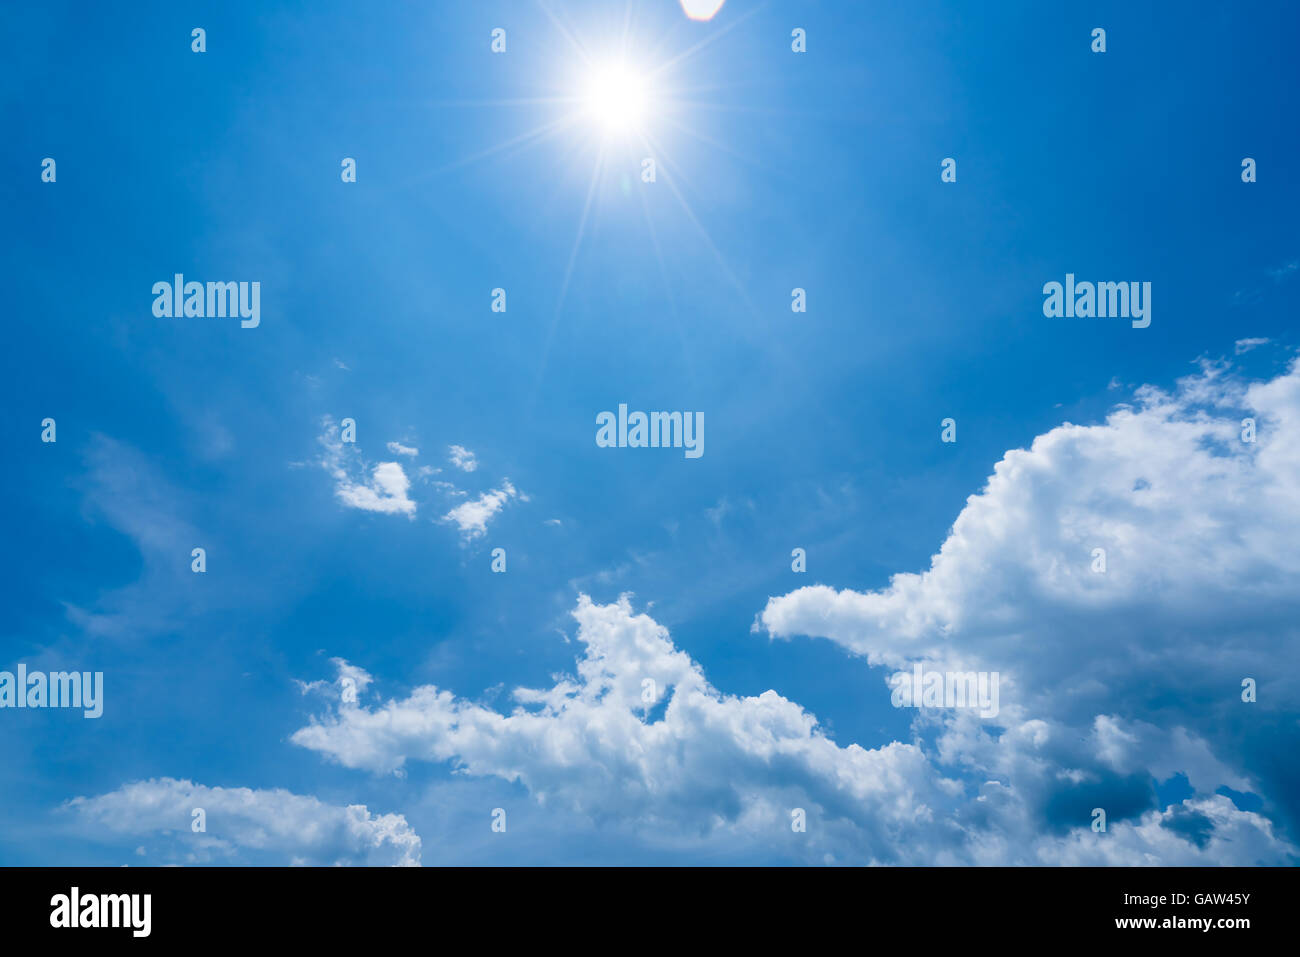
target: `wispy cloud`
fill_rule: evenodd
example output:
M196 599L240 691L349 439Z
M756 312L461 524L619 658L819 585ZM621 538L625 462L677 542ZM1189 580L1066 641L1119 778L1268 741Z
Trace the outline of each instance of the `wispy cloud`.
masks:
M449 449L449 458L453 465L465 472L472 472L477 469L478 463L473 452L459 445L451 445Z
M511 500L520 496L509 480L504 479L500 488L483 493L476 499L464 502L444 515L442 521L457 524L465 541L469 541L480 537L486 533L487 525L504 507Z
M189 516L197 509L190 497L135 448L100 434L91 437L86 454L87 474L77 482L83 486L86 514L104 519L133 540L141 555L142 571L138 581L101 594L89 608L68 603L65 607L69 620L95 637L139 638L174 627L186 610L194 611L193 602L212 603L214 596L203 591L201 598L183 586L183 577L191 575L189 557L194 546L212 546L215 537L194 527Z
M1282 282L1287 280L1294 276L1300 268L1300 260L1293 260L1277 268L1268 270L1270 277L1276 282Z

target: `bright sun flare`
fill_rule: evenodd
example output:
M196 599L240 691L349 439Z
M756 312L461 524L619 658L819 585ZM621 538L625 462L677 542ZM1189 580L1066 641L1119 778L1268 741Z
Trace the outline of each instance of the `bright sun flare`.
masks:
M626 134L639 130L647 119L651 100L646 78L624 63L611 63L593 69L588 77L584 98L586 110L591 119L606 132Z

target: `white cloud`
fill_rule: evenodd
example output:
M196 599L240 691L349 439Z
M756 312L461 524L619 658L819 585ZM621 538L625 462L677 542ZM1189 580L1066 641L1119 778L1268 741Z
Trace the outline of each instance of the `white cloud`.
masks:
M1030 449L1008 451L981 493L970 497L928 571L894 575L888 588L866 593L813 586L770 601L760 619L771 635L821 634L876 663L897 666L979 642L982 658L1027 661L1055 677L1074 671L1038 634L1041 612L1070 612L1066 627L1092 629L1103 618L1122 634L1096 634L1083 646L1090 660L1112 652L1124 660L1153 651L1148 621L1120 614L1145 608L1172 614L1183 627L1201 629L1208 615L1215 631L1267 600L1288 601L1298 597L1290 577L1300 572L1300 450L1292 437L1300 422L1300 375L1296 372L1244 390L1218 367L1207 366L1201 374L1182 380L1174 396L1144 386L1138 409L1122 405L1100 426L1063 425L1035 439ZM1243 409L1262 420L1256 444L1241 441ZM1107 572L1094 573L1092 551L1100 547L1107 551Z
M373 680L371 676L363 669L351 665L343 659L335 657L330 659L338 673L337 679L331 683L321 680L310 682L294 681L304 695L312 693L321 693L331 688L337 688L341 696L349 682L356 693L363 693Z
M1154 858L1183 863L1277 861L1286 851L1265 818L1235 809L1226 799L1208 798L1130 822L1115 820L1109 838L1079 826L1054 834L1036 826L1020 795L983 772L967 783L947 774L941 754L927 754L921 743L841 747L823 732L814 716L773 690L749 698L721 693L706 680L698 664L673 646L666 630L645 615L634 614L627 599L600 607L583 596L574 612L584 650L575 678L560 677L550 689L515 689L516 708L508 716L430 685L373 707L336 698L334 708L295 733L290 740L351 768L398 774L408 761L449 762L463 773L521 783L540 804L584 815L599 825L636 833L645 843L690 848L712 841L725 853L748 853L759 841L765 852L802 860L865 863L1053 863L1068 856L1143 864ZM1161 822L1181 813L1198 828L1208 807L1213 838L1201 848L1164 829ZM1024 749L1049 744L1033 727L1015 730ZM808 815L808 833L793 833L790 814L799 807ZM647 704L642 697L645 680L653 680L661 700Z
M751 697L722 693L650 617L634 614L627 599L603 607L582 596L574 613L583 650L575 677L558 677L550 689L517 689L509 715L429 685L385 702L343 700L338 686L319 685L333 704L291 739L347 767L396 774L410 761L447 762L466 774L520 783L537 801L654 843L797 859L857 863L1294 864L1297 797L1283 755L1296 751L1300 643L1300 370L1248 387L1224 365L1206 364L1169 393L1145 386L1097 426L1061 426L1006 454L981 492L970 497L926 571L896 574L885 589L862 592L816 585L770 600L758 623L774 636L823 635L873 666L1001 673L1001 710L995 719L942 708L915 711L912 742L839 746L801 706L772 690ZM1193 794L1157 801L1155 788L1182 774ZM864 686L888 702L887 672L864 672ZM1258 703L1241 702L1241 677L1258 680ZM1258 442L1241 441L1241 418L1258 419ZM808 812L808 834L790 832L793 808ZM1090 830L1095 806L1107 810L1107 832ZM642 702L643 680L654 680L660 702ZM1106 549L1106 573L1093 572L1093 549Z
M381 462L370 469L369 479L364 477L367 469L354 445L342 442L337 425L327 416L324 420L324 431L319 440L325 451L320 464L334 477L336 497L347 506L363 510L388 514L403 514L414 518L417 504L408 497L410 483L401 465L396 462Z
M1283 847L1270 822L1256 813L1239 811L1226 796L1214 796L1200 799L1191 798L1163 809L1144 812L1136 822L1121 822L1101 835L1078 829L1060 841L1041 844L1038 849L1042 863L1069 866L1251 866L1263 863L1280 863L1279 848ZM1184 820L1194 827L1187 829L1179 828Z
M414 516L417 506L407 495L410 485L400 463L388 462L375 466L369 484L356 484L349 482L341 482L336 490L339 499L349 506L364 510L390 514L403 514Z
M449 458L453 465L466 472L474 472L479 465L473 452L459 445L453 445L449 447Z
M334 478L336 498L348 507L386 514L401 514L413 519L417 511L417 502L410 496L412 481L400 462L366 463L355 443L343 443L338 425L327 415L323 420L323 431L318 440L325 451L318 462ZM450 509L440 519L441 523L457 525L465 543L485 535L489 523L511 500L528 501L528 496L517 491L508 479L503 479L498 488L491 489ZM455 498L464 498L470 494L451 483L435 479L442 469L409 463L415 477L442 493ZM473 452L457 444L450 447L452 463L465 472L475 471L478 465ZM386 445L391 454L413 458L418 455L419 449L391 441Z
M819 731L816 718L772 690L751 698L725 695L710 686L696 662L673 646L666 631L645 615L634 615L627 599L601 607L583 596L574 612L585 654L578 664L578 676L544 690L516 689L516 710L507 716L428 685L373 709L339 700L335 710L293 734L292 742L327 755L345 766L392 773L411 760L450 761L469 774L522 782L542 803L557 802L600 818L663 828L664 840L711 832L792 834L789 810L818 808L835 820L847 819L870 855L896 859L899 849L891 846L890 831L903 829L924 845L935 828L937 806L951 799L941 780L928 773L926 759L914 745L894 743L869 751L854 745L842 749ZM668 704L657 706L642 701L644 679L652 679Z
M140 554L141 569L138 580L90 597L86 607L66 601L64 605L68 620L94 638L137 639L179 627L187 614L207 611L224 600L222 594L193 595L183 600L185 576L191 575L188 562L177 563L175 555L187 555L197 542L214 548L212 533L201 535L189 519L200 510L188 495L137 449L100 434L92 434L85 450L87 472L75 482L83 490L85 513L129 536Z
M504 479L501 488L483 493L476 499L462 503L444 515L442 521L456 524L467 542L485 534L488 523L495 517L510 500L517 497L518 493L509 480Z
M364 805L334 806L283 790L211 787L169 777L129 783L117 790L93 798L76 797L62 807L75 814L88 833L137 838L154 834L162 839L161 852L186 863L202 863L218 858L312 865L419 865L422 842L400 814L372 815ZM193 812L197 807L204 810L206 831L192 832Z
M1136 407L1120 406L1099 426L1062 425L1002 458L983 491L970 497L927 571L894 575L886 588L866 592L815 585L770 600L757 623L774 637L823 636L873 664L903 669L918 661L935 670L1001 672L1002 716L985 724L946 712L917 721L935 732L937 756L1006 785L1006 798L1046 826L1076 823L1092 804L1137 815L1150 803L1150 784L1183 772L1196 792L1197 809L1185 812L1210 826L1259 828L1264 818L1226 816L1214 792L1221 788L1258 793L1275 802L1281 819L1297 822L1297 796L1271 755L1299 744L1294 727L1300 687L1294 670L1279 665L1300 658L1300 441L1300 370L1246 387L1225 365L1205 364L1170 394L1144 386ZM1257 442L1242 442L1240 421L1250 415L1260 422ZM1241 702L1242 677L1258 679L1259 703ZM1275 862L1295 848L1270 838L1266 858ZM1197 850L1212 862L1210 847L1227 854L1227 837ZM1096 548L1106 549L1106 573L1093 571ZM1150 838L1157 814L1133 832ZM1160 854L1159 841L1148 840L1146 853Z
M1234 350L1236 355L1241 355L1257 347L1268 344L1271 340L1265 337L1258 337L1254 338L1245 338L1236 340Z

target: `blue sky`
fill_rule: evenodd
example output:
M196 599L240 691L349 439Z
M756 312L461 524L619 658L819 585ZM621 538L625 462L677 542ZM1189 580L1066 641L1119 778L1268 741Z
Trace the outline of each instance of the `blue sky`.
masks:
M149 4L122 15L57 2L13 12L4 43L5 195L12 323L3 362L8 450L2 668L103 671L104 717L54 710L0 710L0 862L9 864L308 863L1295 863L1300 783L1282 759L1297 742L1298 393L1292 320L1300 303L1294 6L907 3L726 2L711 22L688 21L676 1L518 3ZM919 661L1004 675L1001 719L893 708L886 677ZM1152 324L1045 318L1042 286L1065 277L1152 283ZM173 277L261 283L261 323L154 317L152 285ZM595 415L618 408L703 412L706 452L596 447ZM646 80L650 105L631 136L605 130L582 101L591 66L621 59ZM636 695L649 672L673 694L647 717ZM1246 415L1261 422L1256 444L1232 438ZM1097 545L1111 556L1104 578L1088 570ZM208 831L190 831L190 808L208 809ZM1239 700L1245 676L1259 680L1258 702ZM190 572L193 547L207 549L207 572ZM1093 807L1107 808L1109 831L1090 829ZM1258 182L1242 183L1242 157L1257 160Z

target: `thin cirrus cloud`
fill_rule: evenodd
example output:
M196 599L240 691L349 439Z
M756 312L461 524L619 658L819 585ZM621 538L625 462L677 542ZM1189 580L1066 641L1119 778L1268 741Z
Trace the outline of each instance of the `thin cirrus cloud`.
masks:
M933 670L996 671L1002 676L1001 711L994 719L959 710L923 709L914 713L913 742L839 746L807 710L773 690L745 698L720 691L652 618L634 613L627 599L599 606L583 595L573 613L583 651L576 674L547 689L516 689L514 711L507 715L429 685L375 706L340 697L291 740L349 768L393 774L409 761L450 762L469 774L521 782L539 802L556 803L654 842L665 835L762 840L794 859L867 863L1257 864L1295 862L1296 799L1284 761L1297 747L1296 678L1284 664L1300 656L1300 597L1293 585L1300 570L1300 444L1300 371L1248 385L1225 364L1205 363L1169 393L1145 386L1096 426L1061 425L999 461L986 488L969 499L927 572L896 574L887 588L867 593L816 585L770 600L755 625L774 637L823 636L882 670L877 693L889 701L888 672L920 663ZM796 808L816 822L798 843L787 839ZM1240 682L1249 676L1258 684L1258 702L1243 702ZM1257 420L1257 441L1242 441L1243 417ZM1107 811L1108 830L1092 831L1095 808ZM1176 778L1189 793L1157 797ZM1106 549L1106 571L1094 572L1096 548Z
M211 542L214 537L193 526L189 517L197 511L193 498L136 448L101 434L92 435L85 454L87 473L76 483L82 487L86 515L102 520L131 538L140 553L142 569L139 581L100 594L85 608L68 600L64 605L69 621L95 638L137 638L174 628L183 617L183 606L198 600L206 605L220 599L220 595L188 598L182 603L164 600L163 596L188 593L183 586L191 573L188 556L197 541Z
M62 806L89 835L152 841L152 847L141 846L145 854L169 863L206 863L218 861L237 863L287 863L297 865L420 865L421 840L401 814L374 815L363 805L335 806L281 789L261 789L210 787L172 778L159 778L129 783L112 792L93 797L76 797ZM196 830L196 809L202 809L202 830Z

